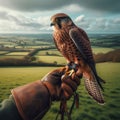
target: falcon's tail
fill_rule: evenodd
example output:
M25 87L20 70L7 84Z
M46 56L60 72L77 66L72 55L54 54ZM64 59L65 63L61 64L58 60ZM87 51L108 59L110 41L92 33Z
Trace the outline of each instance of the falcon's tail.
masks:
M92 70L90 70L88 74L88 72L83 72L83 76L85 80L84 79L85 85L85 86L87 90L90 95L91 96L93 96L91 97L99 103L102 104L104 103L104 99L102 93L100 84L99 84L97 79L99 78L96 78Z

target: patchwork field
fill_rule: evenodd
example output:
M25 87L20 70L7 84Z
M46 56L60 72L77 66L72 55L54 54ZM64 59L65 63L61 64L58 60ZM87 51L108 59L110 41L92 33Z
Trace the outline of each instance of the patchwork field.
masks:
M106 84L104 86L105 90L104 93L106 103L103 105L102 106L96 103L87 93L84 87L84 80L81 80L81 84L79 87L77 91L78 91L80 99L80 105L79 109L74 108L72 116L73 120L119 120L120 118L120 103L119 105L120 99L120 81L119 83L120 77L119 67L120 69L120 63L99 63L101 64L97 64L97 70L99 74L102 78L106 80ZM4 68L0 68L0 101L1 101L9 96L10 92L11 89L24 84L40 79L48 72L56 68L54 67L9 67ZM59 109L59 102L53 102L52 106L50 110L43 119L44 120L48 119L50 120L54 120ZM68 103L68 106L70 106L72 102L72 98L71 98Z
M95 54L102 53L106 53L110 51L111 51L115 50L112 48L100 47L92 47L93 53Z
M61 53L56 49L52 49L50 50L43 50L38 52L35 56L39 61L43 61L47 63L52 63L57 62L57 64L66 64L66 60L62 57ZM102 53L106 53L115 49L112 48L107 48L101 47L103 48L99 47L101 48L97 47L92 47L93 53L95 54Z

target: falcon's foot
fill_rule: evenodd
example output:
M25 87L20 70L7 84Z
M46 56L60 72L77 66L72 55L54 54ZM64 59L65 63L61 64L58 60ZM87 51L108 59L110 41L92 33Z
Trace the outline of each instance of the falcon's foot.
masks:
M67 64L66 67L66 71L67 71L74 69L72 70L77 71L78 65L78 64L71 62Z
M74 69L72 69L68 71L65 73L65 76L70 76L75 72Z
M78 65L72 62L71 62L66 65L65 76L70 76L77 71L78 67L77 69Z

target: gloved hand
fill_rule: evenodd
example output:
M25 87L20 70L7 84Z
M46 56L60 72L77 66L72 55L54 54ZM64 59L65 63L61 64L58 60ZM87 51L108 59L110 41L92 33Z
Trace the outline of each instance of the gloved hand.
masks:
M60 98L60 94L61 90L63 91L65 96L63 96L67 99L69 99L72 95L74 91L76 91L77 88L80 83L80 78L82 77L77 75L77 77L74 72L72 75L73 76L68 76L64 77L64 75L66 71L65 69L67 68L62 68L60 69L56 69L49 73L45 76L43 78L41 81L46 85L50 92L52 99L53 100L59 100Z
M60 94L61 88L64 92L64 96L65 94L66 99L69 99L73 93L77 88L80 82L80 80L74 73L73 75L69 77L69 76L64 79L61 80L61 79L64 74L65 70L64 68L60 69L62 68L54 70L46 75L41 81L39 80L32 83L30 83L26 85L16 88L11 91L17 107L19 113L23 120L40 120L49 109L52 101L61 99L60 98Z

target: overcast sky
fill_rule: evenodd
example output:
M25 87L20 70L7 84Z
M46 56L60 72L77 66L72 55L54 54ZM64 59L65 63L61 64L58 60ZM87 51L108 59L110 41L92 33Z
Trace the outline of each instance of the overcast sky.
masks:
M52 30L50 26L50 17L55 14L60 12L68 14L72 19L75 23L77 25L85 30L86 32L91 33L120 33L120 0L0 0L0 33L45 33L52 32Z

